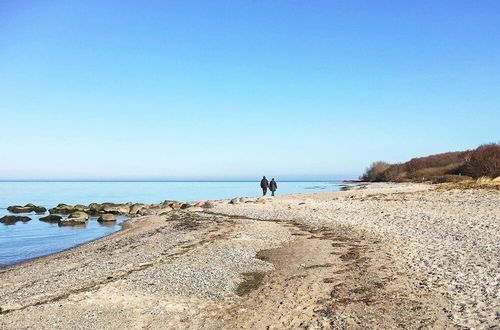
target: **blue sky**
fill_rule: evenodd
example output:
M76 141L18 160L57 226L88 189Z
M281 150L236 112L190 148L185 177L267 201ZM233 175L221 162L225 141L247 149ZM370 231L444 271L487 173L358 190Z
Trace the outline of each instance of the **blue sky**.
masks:
M114 1L5 1L0 1L0 179L59 178L254 178L264 174L280 178L355 178L374 160L397 162L433 153L474 148L480 144L500 141L500 1Z

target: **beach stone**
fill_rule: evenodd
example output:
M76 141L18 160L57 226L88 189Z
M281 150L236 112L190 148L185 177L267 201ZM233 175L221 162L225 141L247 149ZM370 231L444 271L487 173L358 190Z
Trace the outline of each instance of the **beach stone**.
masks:
M51 223L58 223L62 218L62 217L58 215L50 214L50 215L43 217L42 217L38 220Z
M116 221L116 216L112 214L103 214L98 218L98 222L105 222Z
M31 220L31 218L26 216L16 216L8 215L1 218L0 217L0 222L6 224L6 225L10 225L14 224L19 221L23 222L27 222Z
M173 210L180 210L182 205L181 203L175 202L171 204L171 206Z
M20 206L16 205L14 206L10 206L6 209L9 211L13 213L29 213L33 211L33 208L30 206L28 207L24 206Z
M82 211L76 211L72 213L69 216L70 219L77 218L84 218L88 220L89 216L88 214Z
M169 200L165 200L165 201L161 203L161 205L166 206L170 206L175 203L177 203L177 201Z
M146 208L146 204L140 203L136 203L131 206L130 205L130 209L129 214L135 215L140 213L140 211L145 209Z
M194 207L202 207L202 204L203 206L206 202L206 200L202 200L198 201L198 202L194 204Z
M192 205L188 203L182 203L180 207L180 209L187 209L191 207L192 207Z
M202 212L205 210L201 207L198 207L194 206L189 208L186 210L189 212Z
M240 199L238 198L235 198L231 199L229 203L232 204L238 204L240 203Z
M160 211L159 215L167 215L168 213L173 211L173 209L172 208L167 206L167 207L162 208Z
M72 226L85 225L87 222L88 218L80 217L82 218L74 218L60 219L58 224L60 225L58 226Z
M95 203L90 203L87 208L88 212L91 214L98 214L101 209L101 204Z
M103 203L101 211L102 211L106 213L119 214L129 214L130 210L131 209L129 205L125 204L124 204L123 204Z
M206 201L203 205L200 206L203 208L212 208L214 207L214 203L210 201Z

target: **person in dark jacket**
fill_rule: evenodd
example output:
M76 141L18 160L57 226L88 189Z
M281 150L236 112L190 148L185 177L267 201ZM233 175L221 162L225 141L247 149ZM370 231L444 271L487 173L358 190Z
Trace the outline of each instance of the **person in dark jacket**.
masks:
M277 191L277 184L274 178L273 177L269 184L269 188L272 193L272 196L276 195L275 194L276 189Z
M269 183L265 176L263 176L263 178L260 183L260 187L261 187L263 192L263 196L265 196L267 192L268 186L269 188Z

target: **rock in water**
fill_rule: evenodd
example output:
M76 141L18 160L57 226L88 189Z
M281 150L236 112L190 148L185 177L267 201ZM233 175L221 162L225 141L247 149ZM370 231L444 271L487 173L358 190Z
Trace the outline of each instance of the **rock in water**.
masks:
M88 220L89 216L88 214L82 211L76 211L72 213L71 213L69 217L70 218L74 219L75 218L83 218L87 220Z
M61 216L52 214L45 217L42 217L38 220L51 223L58 223L62 218Z
M31 220L31 218L26 216L12 216L8 215L1 218L0 217L0 222L6 224L6 225L10 225L14 224L19 221L26 222Z
M74 218L60 219L58 224L60 225L58 226L73 226L84 225L86 224L88 219L83 217L81 218Z
M73 212L73 207L69 205L61 203L55 207L49 210L49 213L52 214L69 214Z
M106 212L104 213L121 214L129 214L130 210L130 205L124 204L104 203L103 202L101 211Z
M41 206L37 206L31 203L29 203L24 206L15 205L13 206L8 206L7 210L13 213L29 213L34 211L38 214L44 213L48 210L45 207Z
M89 213L94 215L98 213L101 209L101 205L97 203L90 203L87 208Z
M112 214L102 214L98 219L99 222L109 222L116 221L116 216Z
M145 210L146 206L145 204L139 203L134 203L130 208L130 212L129 212L131 215L135 215L140 213L141 211Z
M34 212L38 214L42 214L46 212L48 210L45 207L41 206L34 206L33 209Z
M6 209L9 211L13 213L29 213L33 211L33 208L29 206L28 207L24 206L20 206L16 205L14 206L10 206Z
M78 204L73 207L74 212L75 211L81 211L86 212L88 211L88 207L84 205Z

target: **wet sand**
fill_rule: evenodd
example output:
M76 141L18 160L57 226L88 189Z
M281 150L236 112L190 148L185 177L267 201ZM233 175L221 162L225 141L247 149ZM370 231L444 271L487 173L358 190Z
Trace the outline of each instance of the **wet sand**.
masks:
M173 211L165 215L136 217L126 222L123 230L101 239L60 253L0 269L0 328L5 329L37 328L41 329L150 328L165 329L192 328L260 329L305 328L453 328L462 326L485 328L498 325L499 247L499 193L486 191L429 191L435 187L421 185L372 184L353 191L290 195L271 198L213 201L213 208Z

